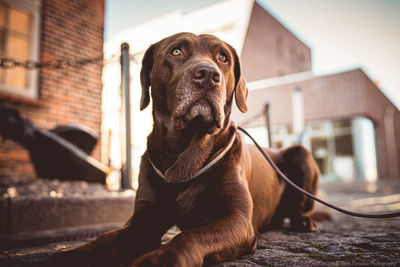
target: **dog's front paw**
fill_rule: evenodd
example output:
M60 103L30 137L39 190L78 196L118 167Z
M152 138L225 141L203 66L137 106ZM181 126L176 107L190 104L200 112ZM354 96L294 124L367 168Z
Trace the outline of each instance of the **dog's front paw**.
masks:
M129 266L134 267L150 267L154 266L154 267L158 266L163 267L169 267L188 266L182 254L178 253L178 251L172 248L161 248L147 253L143 255L136 260L132 262Z

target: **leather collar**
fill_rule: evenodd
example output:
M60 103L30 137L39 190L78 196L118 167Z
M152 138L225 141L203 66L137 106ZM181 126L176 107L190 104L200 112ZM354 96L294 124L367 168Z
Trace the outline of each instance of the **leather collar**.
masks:
M209 162L204 166L193 176L183 180L183 181L180 182L186 182L191 180L199 176L210 169L211 168L223 158L232 147L236 138L236 131L234 131L230 140L226 147ZM147 152L147 157L151 165L156 173L167 182L170 183L181 183L179 182L172 182L168 181L168 180L162 172L162 171L157 168L151 159L148 153Z

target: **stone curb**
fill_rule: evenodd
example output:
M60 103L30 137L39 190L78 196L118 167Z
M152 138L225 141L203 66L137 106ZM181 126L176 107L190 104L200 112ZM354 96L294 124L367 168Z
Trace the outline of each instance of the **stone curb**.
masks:
M57 243L69 241L84 240L94 238L108 231L118 228L122 226L122 224L99 224L95 225L76 227L72 227L60 229L46 230L42 231L38 231L31 233L24 233L16 235L12 235L4 236L0 237L0 249L3 250L21 249L29 247L33 247L44 246L53 243Z
M2 235L14 235L24 233L31 233L37 231L98 224L101 223L123 223L129 218L133 211L134 194L129 196L101 197L77 197L55 198L38 198L24 197L11 199L7 208L8 218L5 231Z

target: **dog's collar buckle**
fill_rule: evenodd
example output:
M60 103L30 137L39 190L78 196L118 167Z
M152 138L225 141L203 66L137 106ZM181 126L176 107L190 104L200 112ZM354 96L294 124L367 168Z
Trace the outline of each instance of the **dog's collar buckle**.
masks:
M223 151L222 151L212 160L204 166L193 176L188 179L185 179L185 181L188 181L193 179L199 176L207 171L211 168L223 158L232 147L236 138L236 132L234 132L228 144ZM157 168L151 159L148 153L147 152L147 157L150 163L154 170L157 174L158 175L166 181L168 181L168 180L162 172L162 171Z

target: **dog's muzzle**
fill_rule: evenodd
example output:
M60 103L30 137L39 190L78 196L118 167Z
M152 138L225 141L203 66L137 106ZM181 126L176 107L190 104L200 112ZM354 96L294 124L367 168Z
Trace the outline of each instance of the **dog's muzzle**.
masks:
M214 133L217 129L221 128L224 119L223 112L223 104L225 100L224 93L221 89L224 82L221 72L215 64L207 63L201 63L189 70L182 85L178 87L177 94L178 95L177 99L178 105L172 115L172 118L175 128L180 130L186 128L191 123L195 123L198 127L207 128L206 130L210 133Z
M202 97L190 105L189 106L186 113L182 116L173 119L174 127L177 129L183 129L191 124L195 124L197 128L198 127L202 127L202 128L206 127L209 134L214 133L217 129L221 128L221 121L216 119L215 112L213 107L211 103L204 97Z

